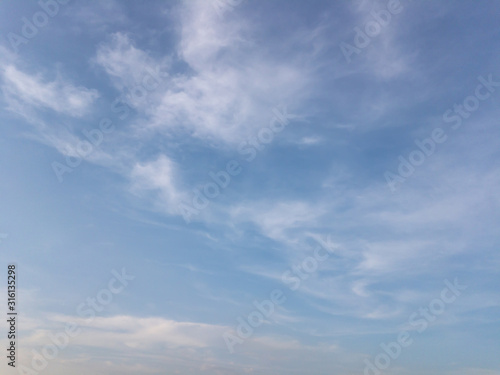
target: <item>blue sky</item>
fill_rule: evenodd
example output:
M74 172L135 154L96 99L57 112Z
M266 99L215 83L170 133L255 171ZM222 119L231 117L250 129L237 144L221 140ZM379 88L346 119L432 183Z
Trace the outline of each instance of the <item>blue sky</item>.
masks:
M499 256L500 182L499 155L500 74L499 3L494 1L267 1L238 0L49 2L7 1L0 2L0 195L1 199L0 234L1 268L14 261L18 264L20 328L18 369L7 368L6 358L1 358L2 373L71 375L75 374L315 374L499 375ZM71 321L80 331L40 369L33 368L35 353L42 353ZM382 348L406 331L412 342L393 358ZM282 294L267 316L254 305L270 299L274 290ZM252 315L263 315L247 338L237 333ZM83 314L90 306L88 299L112 295L112 300L91 309L96 317ZM131 277L116 294L110 284L122 272Z

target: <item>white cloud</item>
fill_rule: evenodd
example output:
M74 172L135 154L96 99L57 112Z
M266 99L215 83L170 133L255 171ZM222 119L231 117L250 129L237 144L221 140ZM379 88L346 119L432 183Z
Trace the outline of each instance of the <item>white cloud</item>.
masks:
M317 221L325 211L323 207L311 205L307 202L295 201L284 201L275 203L265 202L255 202L247 204L241 204L230 209L230 213L233 218L241 222L250 222L260 229L262 234L272 239L286 243L296 243L298 237L303 237L305 233L297 233L298 227L305 231L309 227L317 225Z
M306 95L306 88L310 72L298 63L285 60L271 51L262 51L251 38L251 34L242 17L233 12L230 18L221 18L212 3L204 1L190 1L183 4L178 11L180 19L179 40L172 52L160 58L153 58L147 52L136 47L129 37L120 33L113 34L109 41L100 45L94 61L101 66L112 79L116 87L123 91L129 90L141 80L146 66L164 66L170 73L168 81L149 96L149 104L140 107L145 129L154 131L157 136L166 137L176 135L188 136L219 143L226 143L234 145L264 126L269 125L271 110L284 102L290 109ZM191 68L180 71L166 67L170 61L178 57Z
M211 1L196 0L184 2L184 8L180 11L182 22L181 31L180 52L184 60L192 67L198 71L203 71L209 66L213 67L220 59L219 55L225 49L230 49L234 51L236 47L242 44L241 32L246 28L245 21L239 17L237 20L232 17L222 19ZM233 12L231 16L236 16Z
M295 338L279 336L265 335L256 332L242 344L234 354L229 354L222 336L233 327L219 325L177 321L160 317L139 317L127 315L104 317L97 317L90 321L79 317L64 315L53 315L38 321L38 326L25 328L22 334L24 338L20 354L20 360L23 365L29 365L33 356L31 349L41 351L44 345L52 344L48 336L63 332L67 324L77 324L80 331L69 343L68 348L60 350L56 358L49 361L50 372L57 375L79 373L85 368L96 374L123 373L127 374L144 373L163 373L166 367L171 373L188 374L204 373L213 375L228 374L257 374L265 371L280 374L289 373L289 368L297 366L304 371L317 363L333 356L354 362L359 361L358 354L346 353L334 344L321 342L317 345L305 344ZM0 341L5 344L6 338Z
M73 321L82 328L82 334L76 338L75 344L103 348L114 349L118 346L132 348L146 352L161 345L167 348L191 347L196 348L215 346L223 331L228 327L207 324L187 322L180 322L157 317L147 318L140 318L128 316L98 317L89 322L84 319L65 316L56 316L53 320L66 323Z
M2 89L5 99L10 105L10 109L17 111L22 106L29 106L40 109L49 109L59 113L69 115L75 117L80 117L87 113L91 105L99 96L98 92L94 89L90 89L83 87L78 87L64 79L59 74L54 81L46 81L39 75L32 75L22 72L13 65L9 65L2 69L2 76L3 80Z
M146 52L135 47L128 35L121 33L115 33L110 36L109 41L100 44L93 62L101 66L105 71L112 78L115 85L120 89L127 88L131 88L139 83L143 77L144 68L153 62Z
M178 179L179 179L177 167L174 162L164 155L160 155L156 160L142 163L137 162L132 168L130 172L130 177L132 184L132 191L139 195L143 192L158 191L159 205L163 211L172 214L177 214L177 207L183 201L188 201L187 194L179 188Z

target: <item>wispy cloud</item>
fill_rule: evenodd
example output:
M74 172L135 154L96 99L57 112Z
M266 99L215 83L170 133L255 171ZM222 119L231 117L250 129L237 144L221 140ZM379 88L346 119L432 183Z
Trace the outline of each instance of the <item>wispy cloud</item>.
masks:
M18 111L24 106L31 106L40 109L47 109L74 117L80 117L87 113L91 105L99 96L97 90L75 85L59 75L53 80L49 81L45 79L40 75L31 75L21 71L11 64L2 69L2 76L3 80L2 89L5 99L10 105L11 110Z
M164 212L172 214L179 214L178 209L179 204L187 200L187 195L179 186L179 173L178 166L165 155L160 155L157 159L149 162L141 163L136 163L132 168L130 175L132 191L136 194L141 194L151 192L158 194L155 199L158 203L159 208Z

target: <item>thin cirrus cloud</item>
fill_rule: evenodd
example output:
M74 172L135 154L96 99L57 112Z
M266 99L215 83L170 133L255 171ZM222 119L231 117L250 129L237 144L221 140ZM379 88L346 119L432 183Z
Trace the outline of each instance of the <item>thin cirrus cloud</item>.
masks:
M130 172L131 188L135 194L139 194L150 191L158 193L156 200L159 204L160 211L169 213L174 215L178 213L178 208L181 203L187 201L189 197L182 189L178 187L178 178L179 172L175 163L164 155L160 155L156 160L148 162L135 164Z
M151 113L152 124L165 132L171 127L180 126L193 136L211 141L230 143L241 142L243 137L258 129L270 121L262 113L270 113L272 108L293 98L301 93L307 83L309 73L290 62L271 61L251 43L246 42L244 35L250 32L244 20L239 16L222 20L211 2L195 1L187 3L179 12L181 19L180 38L176 52L182 60L192 69L191 73L176 77L172 87L168 87L161 95L160 103Z
M58 76L52 81L45 80L39 75L32 75L23 72L12 65L5 66L2 71L3 83L2 90L7 101L16 101L35 108L42 109L47 109L74 117L81 117L87 113L91 105L99 96L98 92L94 89L88 89L84 87L78 87Z
M185 5L179 12L181 18L180 39L172 56L166 56L161 59L152 59L146 52L135 46L133 41L124 33L114 33L108 41L100 44L93 62L103 68L117 88L125 91L129 103L139 110L140 125L136 126L128 136L133 140L140 136L147 144L153 139L181 139L185 142L187 136L213 142L227 144L234 147L247 136L253 134L268 123L272 108L287 101L286 97L299 95L306 85L308 73L289 63L276 63L254 53L258 51L254 45L244 43L241 35L245 26L235 21L222 22L214 7L207 2L193 2ZM179 173L175 178L172 171L183 168L164 154L156 160L139 160L129 175L134 190L147 190L148 182L142 181L140 176L146 172L145 166L160 173L165 182L176 180L176 184L163 185L162 187L149 185L151 190L161 190L160 199L164 200L164 211L171 214L178 214L177 206L182 202L189 202L189 191L181 191L182 177ZM145 100L134 102L130 91L140 84L145 75L159 67L170 73L158 87L146 93ZM171 64L175 54L193 70L187 73L179 74L172 70ZM237 62L224 56L239 56ZM201 22L204 26L203 31L198 27Z

